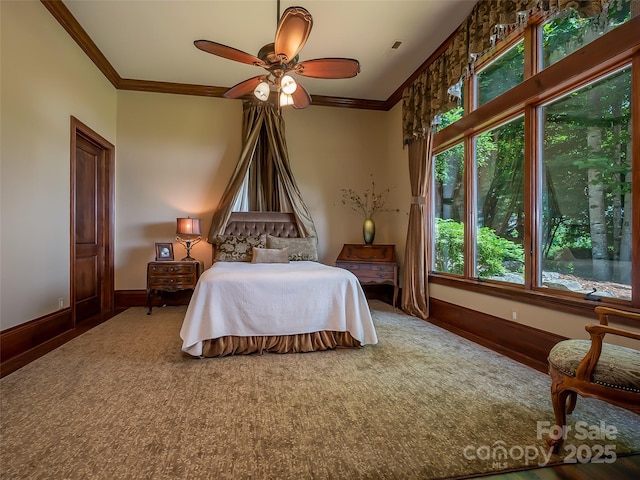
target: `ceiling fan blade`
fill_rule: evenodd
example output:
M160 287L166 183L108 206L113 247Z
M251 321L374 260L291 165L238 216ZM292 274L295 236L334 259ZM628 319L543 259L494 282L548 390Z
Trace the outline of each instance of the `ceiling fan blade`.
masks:
M295 90L292 95L294 103L294 108L298 109L302 109L308 107L311 103L311 98L309 94L305 88L298 82L296 90Z
M239 83L232 87L222 95L226 98L235 99L240 98L248 94L253 92L257 86L265 77L261 75L249 79Z
M283 13L278 25L275 37L275 54L285 63L291 62L305 44L311 31L313 21L310 13L305 9L301 7L289 7Z
M330 79L351 78L356 76L360 71L360 65L358 60L345 58L322 58L320 59L308 60L297 64L294 68L294 72L300 75L309 77L318 78Z
M193 42L197 48L203 51L228 59L251 65L263 67L267 65L259 58L237 49L218 43L206 40L198 40Z

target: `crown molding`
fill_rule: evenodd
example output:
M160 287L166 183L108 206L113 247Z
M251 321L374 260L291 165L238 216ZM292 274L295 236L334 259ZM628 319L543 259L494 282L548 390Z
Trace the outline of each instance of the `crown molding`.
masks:
M227 91L228 87L187 84L134 79L126 79L122 78L64 4L62 0L40 0L43 5L67 32L116 89L138 91L191 95L223 98L223 94ZM397 102L394 102L341 97L312 95L312 105L389 111Z
M221 87L202 85L143 80L133 79L121 79L117 88L121 90L141 91L159 93L165 93L213 97L222 97L227 88Z
M119 88L119 84L122 80L120 76L79 23L73 16L61 0L41 0L41 2L86 54L115 88Z
M326 106L363 109L388 111L390 109L386 101L361 99L342 97L338 97L315 95L311 95L312 101L311 105L320 106Z

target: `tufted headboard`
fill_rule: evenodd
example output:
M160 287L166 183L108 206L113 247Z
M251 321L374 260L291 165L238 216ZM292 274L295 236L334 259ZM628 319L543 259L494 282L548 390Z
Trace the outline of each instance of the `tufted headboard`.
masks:
M232 212L224 232L225 235L248 236L257 236L261 234L269 234L279 237L298 237L299 233L296 224L294 215L292 213L270 212Z
M245 236L258 236L262 234L268 234L279 237L299 237L299 231L297 227L294 215L292 213L272 212L232 212L230 216L224 231L224 235ZM215 242L212 246L212 258L215 258Z

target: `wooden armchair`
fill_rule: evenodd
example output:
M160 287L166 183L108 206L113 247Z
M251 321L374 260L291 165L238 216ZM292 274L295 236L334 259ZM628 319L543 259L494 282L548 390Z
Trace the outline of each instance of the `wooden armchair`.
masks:
M552 380L551 395L556 423L562 433L566 424L566 414L571 414L575 407L578 395L597 398L640 414L640 350L604 343L603 339L606 333L640 340L640 333L607 325L609 315L622 317L635 320L640 328L640 314L604 307L596 307L595 311L599 316L599 325L589 324L585 328L590 335L590 340L571 339L559 342L551 350L548 358L550 375ZM553 448L554 454L558 452L564 439L562 434L559 438L549 437L547 441Z

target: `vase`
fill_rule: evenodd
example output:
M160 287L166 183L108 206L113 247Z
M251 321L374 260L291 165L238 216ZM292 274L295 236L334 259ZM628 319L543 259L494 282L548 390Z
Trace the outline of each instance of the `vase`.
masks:
M368 218L364 220L363 227L363 236L365 244L369 245L373 243L375 235L375 224L372 218Z

